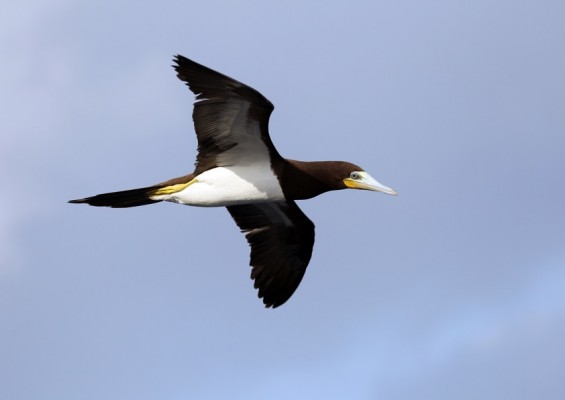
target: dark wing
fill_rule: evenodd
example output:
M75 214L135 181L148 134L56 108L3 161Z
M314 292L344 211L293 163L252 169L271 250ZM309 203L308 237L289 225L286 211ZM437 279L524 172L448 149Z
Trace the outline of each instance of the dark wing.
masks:
M314 243L314 225L293 201L280 201L231 206L226 207L236 223L245 235L251 248L250 264L252 268L251 278L255 280L254 287L259 289L258 295L267 307L278 307L287 301L299 286L311 257Z
M196 96L193 113L193 117L198 143L198 151L195 175L217 166L226 166L245 163L268 162L270 155L279 156L270 139L268 131L268 123L270 115L274 108L271 102L254 89L233 79L179 55L174 58L178 78L185 82L190 89Z

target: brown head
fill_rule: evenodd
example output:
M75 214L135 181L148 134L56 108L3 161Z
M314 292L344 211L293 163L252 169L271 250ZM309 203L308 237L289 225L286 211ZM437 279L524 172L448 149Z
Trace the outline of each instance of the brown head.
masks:
M305 162L293 160L287 160L282 176L281 184L286 198L290 200L299 200L311 198L328 191L346 189L357 189L377 191L393 195L397 194L394 190L379 183L360 167L352 163L341 161L327 161Z

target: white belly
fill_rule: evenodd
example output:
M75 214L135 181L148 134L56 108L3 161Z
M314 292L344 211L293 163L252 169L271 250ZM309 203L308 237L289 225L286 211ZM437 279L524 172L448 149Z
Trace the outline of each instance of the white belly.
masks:
M217 167L200 174L191 185L180 191L167 196L164 200L175 202L188 205L208 207L233 205L265 201L269 200L276 201L284 200L284 196L277 178L269 167L262 165L258 167L248 166Z

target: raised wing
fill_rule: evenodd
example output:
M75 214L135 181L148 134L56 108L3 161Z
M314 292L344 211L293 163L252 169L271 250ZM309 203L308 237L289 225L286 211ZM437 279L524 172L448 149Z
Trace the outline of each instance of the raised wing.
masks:
M256 90L231 78L177 54L174 60L178 78L185 82L190 89L196 96L193 113L193 118L198 141L198 151L195 175L217 166L241 165L247 163L269 162L270 157L280 157L270 139L268 131L268 123L270 115L274 108L271 102Z
M231 206L226 207L236 223L245 235L251 248L250 263L252 267L251 278L255 280L254 287L259 289L258 296L262 298L266 307L278 307L287 301L299 286L311 257L314 243L314 225L293 201L280 201Z

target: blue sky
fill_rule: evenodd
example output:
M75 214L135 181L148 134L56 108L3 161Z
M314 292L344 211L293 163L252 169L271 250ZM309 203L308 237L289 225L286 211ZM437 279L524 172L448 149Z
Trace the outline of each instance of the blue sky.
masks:
M300 2L269 3L260 1L104 2L36 1L3 5L0 15L0 103L1 109L0 188L0 399L312 399L560 399L565 388L565 192L563 177L565 169L565 4L561 1L408 1ZM263 309L249 278L248 246L226 211L165 204L122 210L67 205L68 199L156 183L192 171L196 143L191 120L192 96L169 65L177 52L255 87L275 104L270 126L272 139L283 156L305 160L346 160L361 165L377 179L399 191L398 198L354 190L327 194L299 204L317 225L314 254L302 285L288 303L276 310Z

